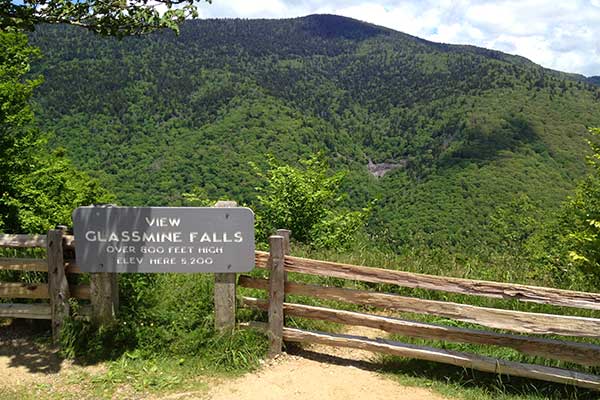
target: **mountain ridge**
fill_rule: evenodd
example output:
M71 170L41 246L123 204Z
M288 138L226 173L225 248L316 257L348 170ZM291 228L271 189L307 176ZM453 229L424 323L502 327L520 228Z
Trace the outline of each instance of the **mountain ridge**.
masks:
M200 186L210 198L229 197L251 205L256 199L255 189L261 182L246 165L249 161L264 167L264 155L269 152L282 161L294 164L298 159L322 150L334 169L348 169L348 206L363 207L373 198L379 198L371 223L381 227L387 240L397 246L425 236L429 242L473 245L492 235L487 227L492 216L522 194L538 207L556 209L585 171L586 127L600 125L600 89L572 75L550 70L500 52L467 46L436 44L401 33L342 17L321 16L279 20L205 20L183 23L179 37L168 31L119 41L97 37L77 29L60 26L43 26L30 36L32 43L41 47L45 58L34 66L34 73L42 73L47 79L36 95L42 127L55 133L55 146L63 146L76 164L97 177L115 191L122 205L177 205L183 202L182 194ZM369 175L368 162L404 165L378 178ZM554 182L551 191L542 182Z
M587 77L587 81L595 85L596 85L600 86L600 76L589 76L591 77Z
M290 18L280 18L274 19L264 18L256 19L234 18L209 18L201 20L197 20L187 21L194 23L205 21L295 21L311 23L315 23L331 32L332 25L342 26L346 28L343 32L350 31L350 27L354 32L360 28L364 28L372 33L377 32L382 35L398 35L404 38L407 38L448 51L464 50L501 60L518 64L525 64L538 67L548 72L564 74L578 80L592 79L596 77L587 77L581 74L557 70L543 66L532 61L526 57L517 54L513 54L494 49L490 49L476 45L464 44L457 44L441 42L437 42L426 39L397 30L354 18L332 14L310 14L305 16ZM356 38L354 33L349 38ZM333 32L337 32L334 28Z

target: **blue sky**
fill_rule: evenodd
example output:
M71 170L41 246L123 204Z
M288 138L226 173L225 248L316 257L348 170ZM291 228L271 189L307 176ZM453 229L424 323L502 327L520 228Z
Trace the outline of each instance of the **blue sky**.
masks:
M442 0L438 1L424 0L390 0L386 1L338 0L214 0L211 5L200 3L200 18L225 17L256 18L281 18L302 16L317 13L327 13L347 16L380 25L437 42L475 45L524 56L545 67L588 75L600 75L600 0L512 0L494 1L472 0Z

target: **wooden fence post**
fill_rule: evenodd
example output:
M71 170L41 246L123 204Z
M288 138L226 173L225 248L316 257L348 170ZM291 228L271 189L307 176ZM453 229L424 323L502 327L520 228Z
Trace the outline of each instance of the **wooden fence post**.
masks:
M47 238L48 285L51 313L51 319L52 337L55 344L58 341L65 318L70 315L70 309L69 300L70 296L69 287L66 277L63 250L63 231L58 229L48 231Z
M235 326L236 304L236 273L215 273L214 294L215 320L215 329L221 332L232 331ZM219 201L213 206L218 208L237 207L236 201Z
M291 236L291 231L287 229L277 229L276 231L276 235L281 236L284 238L283 248L284 250L284 255L290 255L291 251L291 242L290 244ZM284 270L284 282L288 282L288 272ZM284 293L284 302L286 298Z
M284 322L283 305L285 292L284 267L284 237L275 235L269 237L270 251L269 266L270 264L269 289L269 303L268 314L269 328L268 332L269 342L269 356L273 357L281 353L282 347L283 326Z
M277 229L276 234L276 235L281 236L284 238L284 254L286 255L290 255L291 249L290 241L291 239L291 231L287 229Z
M117 273L100 272L102 273L92 273L90 281L90 299L92 307L92 322L98 325L109 325L115 322L119 299L118 294L118 288Z

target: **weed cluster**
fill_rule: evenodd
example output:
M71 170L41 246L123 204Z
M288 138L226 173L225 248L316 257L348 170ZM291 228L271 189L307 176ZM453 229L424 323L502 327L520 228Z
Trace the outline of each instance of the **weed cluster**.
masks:
M193 363L210 366L217 371L247 370L257 365L267 346L263 336L249 331L236 331L232 333L220 333L214 330L213 289L214 276L207 274L129 274L120 276L121 301L119 318L113 325L96 327L86 321L72 319L64 327L61 339L61 349L65 356L82 358L88 361L131 358L134 353L136 359L153 359L167 357L179 360L194 360Z

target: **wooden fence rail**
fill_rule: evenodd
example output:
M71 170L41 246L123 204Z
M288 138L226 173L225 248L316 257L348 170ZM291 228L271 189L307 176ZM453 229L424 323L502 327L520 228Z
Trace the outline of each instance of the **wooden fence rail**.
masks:
M526 354L561 360L589 366L600 365L600 346L589 344L526 336L499 333L488 331L463 328L425 323L363 313L290 303L284 303L283 307L285 315L333 322L341 324L363 326L412 337L461 343L467 343L498 346L512 348ZM247 297L241 297L242 306L267 311L269 302L265 300Z
M11 248L46 248L47 242L46 243L47 237L46 235L38 235L16 234L12 235L8 234L0 234L0 247Z
M600 390L600 377L590 374L531 364L513 362L469 353L438 349L433 347L415 346L403 343L380 339L376 340L371 340L367 338L347 335L339 335L305 331L297 329L285 328L283 335L285 340L296 342L305 342L354 348L385 353L398 356L445 363L465 368L474 369L490 373L511 375L542 380Z
M20 282L16 283L12 283L0 282L0 298L39 299L50 299L49 286L47 283L24 283ZM73 298L88 300L90 299L90 285L70 285L69 288Z
M12 303L8 304L4 303L0 303L0 317L5 318L13 318L36 319L42 319L51 320L51 311L50 304L47 303L43 304L24 304Z
M409 337L443 341L507 347L528 355L554 359L587 366L600 366L600 345L507 333L503 331L532 335L558 335L600 339L600 319L584 317L508 310L443 301L431 300L378 292L301 283L287 281L281 271L329 277L470 295L600 311L600 294L525 285L438 276L307 259L285 255L281 263L281 237L271 237L271 252L256 252L255 259L256 266L270 271L268 280L241 275L237 281L240 287L269 291L268 300L245 297L240 298L241 306L270 312L268 325L253 322L248 325L266 330L270 338L275 336L287 341L314 343L363 349L395 355L445 363L488 372L532 378L600 390L600 377L570 370L508 361L469 353L452 351L385 340L307 331L285 327L280 312L272 316L271 310L282 310L283 315L314 319L350 325L366 326ZM306 296L407 313L432 315L500 330L503 332L426 323L385 316L284 302L284 295ZM270 354L274 355L281 351L278 343L271 341Z
M424 346L416 346L404 343L379 338L375 340L360 336L327 333L284 327L282 331L283 339L288 342L309 343L341 347L352 348L377 352L403 357L443 363L490 373L511 375L582 387L595 390L600 390L600 376L551 367L501 360L495 358L464 352L446 350ZM266 332L269 328L266 324L258 322L250 322L240 326L258 329Z
M292 282L288 282L285 286L286 293L305 296L310 296L328 300L332 300L411 313L433 315L453 319L458 321L472 323L491 328L507 330L520 333L537 334L549 334L600 338L600 319L518 311L490 308L450 302L428 300L391 294L352 289L319 286ZM266 289L268 281L263 279L240 276L239 285L245 287L259 289Z
M325 261L285 256L285 271L293 272L375 283L391 284L403 287L424 289L431 290L501 299L513 299L518 301L595 310L600 310L600 293L592 293L535 286L458 278L429 275L380 268L368 267ZM257 268L267 268L268 253L258 251L255 259Z
M48 268L47 261L44 259L20 258L0 258L0 270L14 270L18 271L39 272L47 272Z
M64 321L71 313L69 299L90 300L90 305L80 305L79 314L88 316L99 323L109 323L115 315L118 290L114 274L91 274L90 285L69 285L66 274L78 274L82 272L73 260L74 240L73 235L65 235L62 230L50 230L47 235L0 235L0 248L30 249L35 248L46 249L46 259L24 258L0 258L0 270L7 270L27 272L47 272L47 282L34 283L12 282L0 282L0 298L17 299L48 300L50 302L29 304L17 303L0 303L0 318L51 319L53 340L57 341Z

